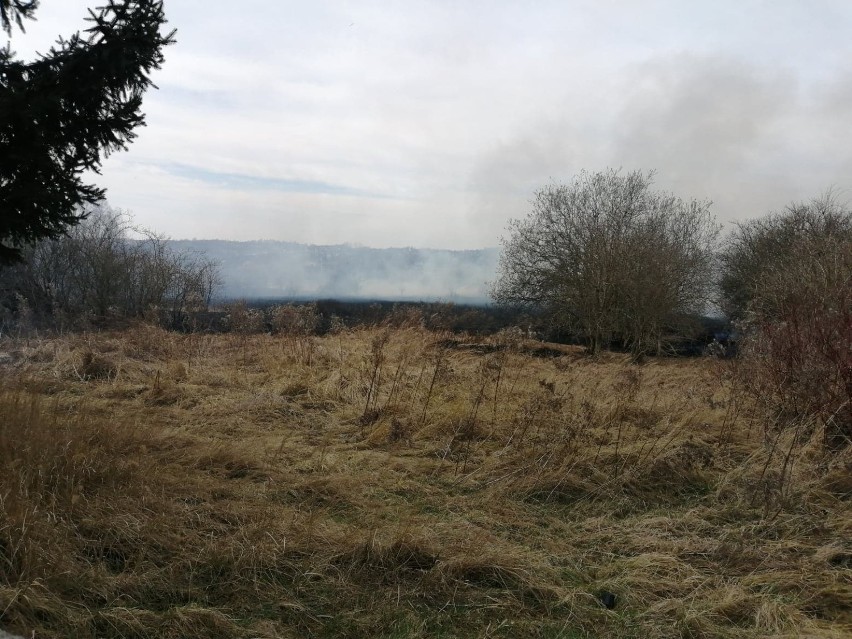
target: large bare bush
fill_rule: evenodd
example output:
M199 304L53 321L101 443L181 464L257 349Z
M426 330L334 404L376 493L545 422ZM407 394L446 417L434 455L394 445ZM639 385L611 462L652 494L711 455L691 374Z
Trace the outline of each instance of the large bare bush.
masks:
M815 243L834 238L839 241L852 239L852 211L843 207L830 192L809 202L791 204L783 211L738 224L735 230L728 236L720 253L721 270L720 279L721 305L726 314L735 321L742 320L759 305L764 316L772 316L773 310L766 306L768 299L762 292L766 289L767 277L774 274L790 272L802 255L803 245L810 244L814 250L820 250ZM811 258L806 256L806 262L812 263Z
M581 174L568 185L552 184L537 191L529 215L510 222L510 236L503 240L499 276L491 291L497 303L544 308L555 321L570 328L584 339L593 353L617 340L630 347L635 354L661 350L664 337L682 315L704 312L709 292L713 251L718 231L707 202L685 201L671 194L652 190L653 174L636 171L623 175L614 170Z
M852 438L852 214L828 196L806 204L790 206L784 213L741 225L729 241L723 256L722 288L726 305L733 317L738 318L745 337L740 366L742 381L767 410L771 423L782 427L801 422L824 428L826 444L831 448L846 447Z
M275 332L286 335L295 336L305 336L315 334L320 324L321 318L315 303L304 305L277 305L270 310L271 324Z

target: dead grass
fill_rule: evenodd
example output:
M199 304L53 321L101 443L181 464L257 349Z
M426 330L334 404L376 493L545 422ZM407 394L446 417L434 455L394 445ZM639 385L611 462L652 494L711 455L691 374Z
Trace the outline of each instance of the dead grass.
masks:
M327 336L180 335L141 325L126 331L4 343L0 424L0 627L38 637L705 637L848 636L852 632L851 453L826 455L812 429L765 430L723 363L700 360L653 360L639 367L614 353L590 360L571 347L528 343L508 334L484 341L430 333L414 326L350 331Z

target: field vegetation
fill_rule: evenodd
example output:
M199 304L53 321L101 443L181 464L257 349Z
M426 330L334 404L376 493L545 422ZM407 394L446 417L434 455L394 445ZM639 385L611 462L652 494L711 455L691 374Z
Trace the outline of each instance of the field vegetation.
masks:
M780 427L745 389L737 360L656 358L637 365L627 354L603 353L591 359L581 348L528 341L517 330L481 338L425 330L410 313L378 326L311 335L297 316L281 317L276 333L179 334L141 323L119 330L0 340L0 627L28 636L93 638L214 637L848 637L852 631L852 449L824 446L824 423L804 414Z
M0 52L1 116L0 273L0 628L35 638L126 639L180 638L661 637L850 637L852 624L852 212L831 194L737 226L722 242L708 203L652 190L653 173L587 172L537 191L527 216L510 222L491 295L503 309L489 316L470 309L366 309L375 319L357 326L315 304L258 309L239 302L210 313L220 279L218 263L179 248L103 204L104 189L81 181L109 154L126 148L144 120L140 101L175 34L164 32L162 1L112 1L90 14L90 28L63 40L34 62L18 61L8 47ZM663 357L702 344L699 319L715 307L730 321L709 352L737 359ZM8 34L32 17L39 2L0 0L0 26ZM530 339L539 331L585 348ZM496 330L505 316L524 328Z

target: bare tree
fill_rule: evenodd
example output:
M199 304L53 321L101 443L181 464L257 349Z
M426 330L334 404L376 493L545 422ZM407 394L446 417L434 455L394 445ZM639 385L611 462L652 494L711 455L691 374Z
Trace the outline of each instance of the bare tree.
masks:
M625 175L615 170L580 174L568 185L549 185L536 193L530 214L509 224L510 236L504 239L497 280L492 287L492 296L498 303L544 308L556 322L568 327L584 338L593 353L617 340L629 346L637 354L659 349L666 329L678 314L703 312L709 293L713 249L719 229L709 212L709 202L684 201L672 195L652 190L653 173L631 172Z
M211 299L221 282L218 265L214 262L199 254L171 254L170 277L162 302L168 304L173 325L181 325L184 314L191 314L208 309Z
M101 205L87 211L85 220L59 239L42 241L25 249L23 262L4 272L9 283L8 289L0 292L7 297L19 293L37 314L57 319L82 321L89 317L138 317L153 309L168 310L173 323L181 323L182 314L205 310L220 283L218 264L202 255L178 253L171 249L166 238L150 231L134 227L128 214Z

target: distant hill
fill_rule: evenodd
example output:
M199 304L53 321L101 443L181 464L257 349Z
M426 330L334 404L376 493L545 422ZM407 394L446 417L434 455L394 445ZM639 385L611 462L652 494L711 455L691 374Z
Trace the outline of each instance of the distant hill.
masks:
M408 301L424 301L439 300L476 304L488 302L488 282L495 280L499 252L497 248L474 250L453 250L398 248L380 249L346 245L323 246L273 241L174 240L170 242L177 250L203 253L220 263L223 280L222 296L227 298L266 299L276 298L299 299L335 298L342 299L378 299Z

